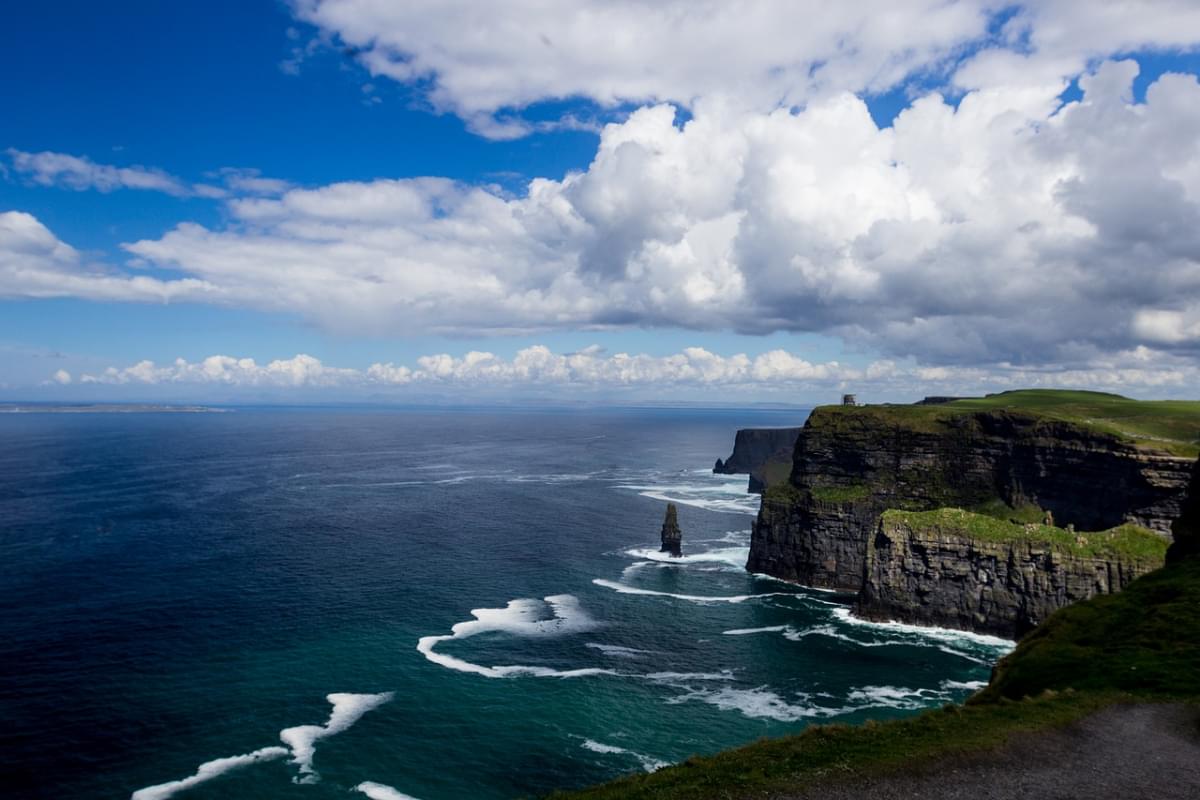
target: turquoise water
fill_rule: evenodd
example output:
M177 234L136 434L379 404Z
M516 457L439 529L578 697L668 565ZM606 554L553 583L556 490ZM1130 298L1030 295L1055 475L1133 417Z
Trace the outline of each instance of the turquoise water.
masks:
M243 408L221 415L6 415L0 419L0 557L3 786L10 797L137 798L510 798L584 785L826 721L893 717L966 697L1008 645L957 633L865 624L849 619L845 597L795 587L743 571L756 496L745 495L745 476L712 476L711 461L728 453L737 427L800 424L797 412L671 410L539 411ZM667 498L679 503L685 558L659 557L656 538Z

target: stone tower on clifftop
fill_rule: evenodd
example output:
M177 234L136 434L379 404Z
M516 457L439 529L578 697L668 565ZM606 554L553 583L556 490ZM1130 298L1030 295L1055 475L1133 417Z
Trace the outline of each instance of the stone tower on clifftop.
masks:
M666 552L675 557L682 557L681 545L682 539L682 533L677 521L677 509L675 503L668 503L666 513L661 532L661 552Z

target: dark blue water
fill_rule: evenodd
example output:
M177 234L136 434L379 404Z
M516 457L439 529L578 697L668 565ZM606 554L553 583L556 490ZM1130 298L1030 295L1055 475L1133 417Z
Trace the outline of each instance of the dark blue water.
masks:
M1006 646L958 634L855 623L841 598L750 575L742 571L756 497L744 495L745 477L712 476L710 463L728 453L737 427L799 424L796 412L663 410L543 411L290 410L244 408L221 414L13 414L0 416L0 794L6 797L158 798L507 798L579 786L826 721L890 717L964 697ZM654 551L666 499L679 500L686 558L663 562Z

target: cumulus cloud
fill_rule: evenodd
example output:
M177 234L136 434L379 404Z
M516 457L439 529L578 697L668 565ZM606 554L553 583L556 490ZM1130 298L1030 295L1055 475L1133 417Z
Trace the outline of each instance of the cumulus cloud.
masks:
M217 288L194 278L163 280L145 275L115 273L87 264L76 250L62 242L33 216L22 211L0 212L0 297L50 298L55 297L81 297L97 300L160 302L181 298L206 299L220 293Z
M417 390L461 393L475 390L565 388L586 392L646 389L671 393L685 388L778 391L793 399L803 390L832 391L850 386L876 396L915 396L936 392L967 393L1023 387L1068 387L1126 391L1185 389L1200 386L1200 369L1185 359L1141 348L1108 356L1092 368L1066 371L1032 370L1011 365L990 367L930 367L881 359L859 368L834 361L815 363L781 349L752 356L742 353L725 356L695 346L667 356L622 353L610 354L595 346L573 353L555 353L541 344L522 349L509 359L487 352L473 351L457 356L445 353L418 357L412 366L377 362L364 369L327 366L315 357L303 354L259 365L254 359L215 355L194 363L183 359L159 366L150 360L81 377L81 384L213 386L239 388Z
M1101 61L1112 53L1195 46L1200 40L1200 7L1186 2L1085 5L1059 0L1021 5L925 0L920 4L690 3L379 3L368 0L295 0L295 14L350 47L372 72L429 90L432 103L501 138L530 131L519 110L547 98L584 97L602 105L649 103L601 129L595 156L585 170L531 181L519 195L435 177L374 180L299 189L246 174L222 227L183 223L161 237L128 243L129 269L99 273L29 215L0 216L37 233L41 245L10 247L0 227L0 291L11 295L194 300L293 313L343 333L472 335L666 327L762 334L783 331L829 334L894 360L959 371L980 364L986 374L1099 369L1097 380L1127 369L1171 374L1200 351L1200 89L1195 75L1164 74L1134 101L1135 61ZM917 95L888 128L876 125L861 94L920 84L944 87ZM425 364L377 367L398 378L462 370L505 372L495 361L445 358ZM1063 105L1062 90L1077 76L1083 98ZM689 370L734 369L683 355ZM145 266L183 274L170 282L135 270ZM567 369L555 360L536 369Z
M953 105L936 93L919 98L886 129L877 128L861 98L842 93L798 111L747 113L717 104L699 106L687 124L677 125L673 106L650 106L605 129L589 169L556 180L534 179L518 198L443 179L378 180L288 191L278 198L241 198L229 204L236 223L221 231L185 223L159 239L130 243L127 250L150 264L178 270L221 289L226 302L302 313L333 330L359 332L503 333L561 329L668 326L761 333L783 330L834 334L895 356L940 363L1085 363L1098 354L1146 345L1181 350L1197 345L1200 282L1200 86L1194 76L1166 75L1151 85L1142 104L1129 99L1135 63L1105 63L1082 80L1083 99L1061 106L1057 87L975 90Z
M970 88L1034 80L1053 83L1078 73L1095 57L1145 48L1194 47L1200 26L1200 7L1188 0L1098 4L1081 0L1043 0L1018 4L988 0L918 0L902 4L881 0L834 4L812 0L759 0L755 2L597 0L557 3L529 0L501 3L446 2L442 0L384 3L373 0L292 0L295 15L351 48L370 73L425 88L434 107L460 115L484 135L505 138L527 133L531 127L510 112L547 99L583 97L604 106L667 102L690 105L699 98L724 97L761 111L801 105L840 92L883 92L916 75L937 78L955 72L957 84Z

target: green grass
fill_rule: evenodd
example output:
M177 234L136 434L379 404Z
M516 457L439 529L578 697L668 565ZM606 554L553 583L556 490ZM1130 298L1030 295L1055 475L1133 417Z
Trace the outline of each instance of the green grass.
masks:
M845 425L864 422L873 417L899 423L911 430L929 432L942 431L947 420L956 415L985 411L1002 411L1084 426L1098 432L1108 434L1146 449L1156 450L1183 457L1196 458L1200 453L1200 401L1139 401L1108 393L1061 390L1019 390L936 405L873 405L856 407L824 406L814 410L814 414L828 424Z
M1098 532L1071 533L1062 528L1036 523L1019 524L987 515L954 508L944 508L930 511L886 510L880 518L884 527L902 525L914 531L939 535L966 537L976 541L1004 543L1021 542L1044 545L1059 552L1088 557L1163 562L1168 544L1166 540L1149 530L1129 524Z
M1200 451L1200 401L1139 401L1108 393L1056 390L1021 390L992 395L984 398L959 400L948 404L943 408L967 410L987 410L1000 409L1029 412L1059 420L1081 424L1134 441L1140 445L1169 451L1175 454L1194 458Z
M550 795L561 800L705 800L760 797L833 778L857 778L909 772L923 760L978 752L999 746L1014 734L1065 725L1123 698L1116 694L1063 693L1022 701L966 706L950 706L906 719L852 726L841 724L814 726L797 735L758 742L709 757L695 757L652 774L635 775L581 791Z
M1056 612L997 666L991 685L961 706L949 706L906 719L852 726L838 724L813 727L797 735L758 742L709 757L695 757L651 775L636 775L577 792L551 795L562 800L738 800L819 787L822 781L904 774L936 766L939 759L986 751L1002 745L1013 735L1066 725L1113 703L1135 701L1200 701L1200 557L1160 569L1135 581L1120 594L1100 596Z
M856 485L822 486L812 487L810 491L814 499L824 502L833 503L845 503L864 499L870 495L870 486L860 484Z
M1109 690L1177 696L1200 696L1200 558L1190 558L1143 576L1115 595L1105 595L1061 609L1023 639L1016 650L998 664L992 682L973 702L985 702L1036 694L1046 689Z

